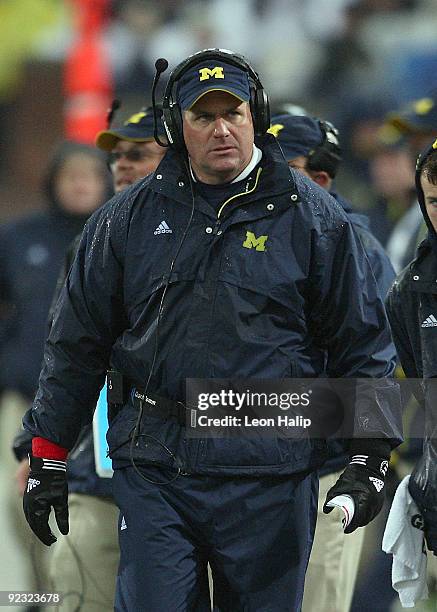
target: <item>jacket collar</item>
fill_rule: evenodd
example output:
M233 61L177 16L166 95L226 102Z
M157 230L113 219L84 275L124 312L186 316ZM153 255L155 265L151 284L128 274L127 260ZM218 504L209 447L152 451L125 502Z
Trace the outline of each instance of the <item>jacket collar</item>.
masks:
M424 240L419 246L416 257L409 266L409 282L410 288L414 291L437 294L437 258L433 249L428 240Z
M299 198L294 179L280 148L275 138L271 134L266 134L257 145L262 151L262 158L260 164L262 168L262 173L255 190L252 192L252 183L255 179L256 172L252 172L248 179L242 181L242 191L251 191L250 202L279 195L288 192L298 196L294 201L298 201ZM150 181L150 188L155 192L175 200L191 207L192 201L188 166L183 163L180 157L173 150L169 150L162 160ZM195 206L209 216L215 216L216 212L200 198L196 197ZM196 194L196 186L193 182L194 193Z

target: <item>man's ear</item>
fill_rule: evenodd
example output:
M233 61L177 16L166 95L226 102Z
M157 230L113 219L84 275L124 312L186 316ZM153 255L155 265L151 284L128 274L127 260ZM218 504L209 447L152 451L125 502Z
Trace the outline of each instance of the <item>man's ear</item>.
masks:
M332 180L328 173L325 171L319 170L321 171L310 171L311 176L312 180L318 184L321 187L326 190L329 190L331 186L332 182Z

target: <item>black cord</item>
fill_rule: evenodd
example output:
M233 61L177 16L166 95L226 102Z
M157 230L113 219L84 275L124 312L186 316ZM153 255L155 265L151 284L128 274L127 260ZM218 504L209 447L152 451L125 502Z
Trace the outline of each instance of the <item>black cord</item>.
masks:
M192 200L192 205L189 218L174 257L171 262L165 285L162 294L158 311L154 351L151 366L143 394L146 396L155 367L159 345L159 333L161 320L164 307L164 302L176 262L186 238L194 216L195 199L194 188L194 183L188 161L186 155L180 154L181 160L187 172L190 188ZM143 475L136 464L134 458L134 446L138 446L138 439L141 437L149 437L153 439L170 454L177 464L178 459L165 444L152 436L145 434L140 434L140 428L144 405L144 401L140 401L140 408L131 440L129 453L132 466L138 475L143 479L150 483L160 485L167 485L175 481L178 476L182 473L181 467L177 465L177 473L171 480L165 481L155 481Z

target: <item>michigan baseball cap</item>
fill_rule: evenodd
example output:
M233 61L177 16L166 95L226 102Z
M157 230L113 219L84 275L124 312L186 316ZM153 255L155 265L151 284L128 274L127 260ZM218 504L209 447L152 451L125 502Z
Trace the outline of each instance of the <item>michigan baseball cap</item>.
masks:
M248 73L244 70L238 67L219 60L212 59L205 62L200 62L185 72L181 77L178 83L176 98L182 110L189 110L202 96L211 91L221 91L226 92L234 96L242 102L248 102L250 99L250 89Z
M318 121L309 116L289 115L275 115L271 121L271 125L268 131L276 137L286 159L291 160L301 156L307 157L309 153L323 142L323 134Z
M95 142L96 146L101 149L107 151L111 151L120 139L130 142L144 142L154 140L154 126L153 109L148 107L134 114L127 119L121 127L102 131L97 134ZM163 112L159 109L157 110L158 120L158 134L164 137L165 133L160 119Z
M400 110L388 113L385 119L385 124L391 126L403 134L407 134L421 132L437 132L437 91L427 96L413 101Z

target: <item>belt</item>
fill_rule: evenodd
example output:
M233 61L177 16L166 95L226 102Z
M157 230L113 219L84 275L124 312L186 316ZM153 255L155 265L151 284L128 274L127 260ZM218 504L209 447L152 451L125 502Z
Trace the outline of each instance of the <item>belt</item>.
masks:
M181 426L185 426L186 424L187 412L190 410L181 402L173 400L148 392L145 394L143 390L133 387L131 391L131 394L134 405L138 404L142 404L142 411L145 416L149 415L160 418L165 421L170 417L175 417Z

